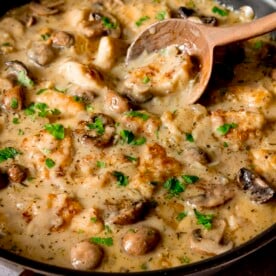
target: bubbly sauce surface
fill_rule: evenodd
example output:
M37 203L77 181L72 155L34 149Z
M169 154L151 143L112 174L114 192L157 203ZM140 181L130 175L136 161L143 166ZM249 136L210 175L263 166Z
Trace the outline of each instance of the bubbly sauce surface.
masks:
M187 55L179 53L175 46L155 53L157 59L142 57L131 68L125 65L126 50L138 33L154 22L172 17L184 17L201 23L221 26L251 21L255 15L249 6L236 11L210 0L188 0L134 1L130 0L82 1L65 0L27 4L10 11L0 19L0 246L22 256L51 264L74 269L114 272L153 270L183 265L223 253L251 239L276 222L275 194L276 182L276 114L276 45L269 35L217 49L212 79L207 90L198 103L184 106L180 96L186 88L192 89L192 64Z

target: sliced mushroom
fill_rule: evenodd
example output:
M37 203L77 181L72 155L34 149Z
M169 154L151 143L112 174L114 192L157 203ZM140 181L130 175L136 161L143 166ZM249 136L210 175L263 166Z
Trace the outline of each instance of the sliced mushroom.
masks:
M90 13L89 18L90 25L94 32L90 37L94 37L98 36L107 35L115 38L119 38L121 34L121 29L118 21L115 17L108 13L107 12L95 10Z
M16 86L12 88L5 91L4 90L2 104L3 102L3 108L9 111L18 111L22 110L23 104L23 94L22 87L20 86Z
M220 184L215 185L201 186L197 188L204 190L203 191L203 193L188 199L188 203L195 207L212 208L219 206L226 203L228 201L234 197L235 193L235 192L233 188L226 185Z
M71 262L72 266L76 269L83 270L90 270L95 268L99 265L102 260L103 256L103 251L101 247L95 244L93 244L88 241L78 242L75 246L72 247L71 252Z
M38 65L43 66L47 65L48 64L54 59L55 55L54 51L51 47L51 46L44 43L38 42L34 42L29 50L28 50L27 54L30 59Z
M0 174L0 190L6 188L8 186L9 182L7 174L1 173Z
M14 164L10 166L7 171L8 177L10 182L20 183L24 181L25 180L27 176L26 169L16 164Z
M249 170L245 168L241 168L238 174L237 178L238 182L243 190L244 190L249 194L250 200L251 200L257 203L261 204L266 202L273 198L275 194L275 192L261 177Z
M125 225L132 224L138 221L143 218L147 204L145 201L132 202L127 200L128 201L125 200L116 205L112 204L107 204L107 207L112 211L108 220L111 223L119 225Z
M158 244L160 240L160 233L155 229L151 227L145 226L137 226L139 227L132 228L127 231L124 235L122 239L122 246L126 253L133 256L138 256L143 255L153 250Z
M80 128L76 130L77 134L81 135L81 142L84 143L90 143L95 146L102 147L108 146L112 141L114 137L115 133L115 123L113 119L107 115L106 115L102 113L94 113L91 118L90 121L81 121L79 125L80 125Z
M53 15L59 13L59 11L55 6L53 7L48 6L41 4L33 2L29 4L29 7L33 13L34 12L36 15L41 16L46 16Z
M62 31L56 31L58 32L54 32L51 36L52 42L53 47L60 48L70 48L74 43L74 37L70 34L66 32Z
M5 63L8 69L7 71L8 75L11 75L17 78L18 79L19 74L22 73L27 77L29 77L30 79L27 67L20 61L15 60L13 61L9 61Z
M192 235L190 240L190 244L191 248L197 251L208 254L209 255L217 255L225 252L233 248L233 243L234 242L230 241L226 244L223 243L223 238L226 225L225 221L223 220L218 220L211 230L208 230L204 233L201 229L197 229L193 230Z
M153 95L149 92L141 93L140 91L137 93L135 93L131 90L127 90L123 93L134 105L137 104L141 104L150 101L153 97Z
M179 17L187 19L188 17L193 15L196 14L195 10L182 6L180 8L179 6L178 13Z
M204 165L209 163L210 159L206 152L200 148L196 146L189 146L187 147L186 147L184 152L185 160L187 160L189 162L197 162Z

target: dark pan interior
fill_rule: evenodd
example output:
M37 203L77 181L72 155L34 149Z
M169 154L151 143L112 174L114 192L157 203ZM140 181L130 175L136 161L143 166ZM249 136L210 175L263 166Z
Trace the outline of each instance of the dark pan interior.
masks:
M151 271L132 273L128 273L128 275L139 275L143 276L150 275L178 276L187 275L210 275L235 262L255 252L268 244L276 241L276 223L270 227L270 228L246 243L225 253L199 262L174 268L155 271ZM6 250L0 248L0 259L9 262L14 263L41 273L52 273L56 275L77 275L81 276L90 275L100 276L111 275L111 273L89 272L82 272L46 264L22 257ZM221 0L220 2L237 8L244 5L249 5L253 7L258 17L263 16L276 10L276 0ZM8 9L30 2L25 0L2 0L0 6L0 15L3 15ZM112 273L113 276L125 276L125 273Z

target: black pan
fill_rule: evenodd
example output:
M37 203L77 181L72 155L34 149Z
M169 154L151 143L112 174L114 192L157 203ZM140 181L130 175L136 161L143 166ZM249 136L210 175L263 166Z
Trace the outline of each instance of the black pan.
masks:
M226 267L232 265L254 253L261 250L269 244L271 249L276 243L276 223L254 238L240 246L233 249L225 253L202 261L179 267L154 271L150 271L129 273L126 275L139 276L154 275L171 276L194 275L192 276L212 275ZM4 262L15 264L40 273L54 275L71 275L86 276L88 275L103 276L111 275L111 273L91 272L85 272L68 269L47 264L32 260L15 254L6 250L0 248L0 260ZM263 16L276 10L276 0L223 0L219 2L234 6L234 9L244 5L248 5L252 6L258 17ZM4 14L8 9L30 2L26 0L9 0L6 2L0 4L0 15ZM112 276L125 276L126 273L112 273ZM259 275L271 275L265 274L265 270L264 273ZM253 276L258 274L249 274Z

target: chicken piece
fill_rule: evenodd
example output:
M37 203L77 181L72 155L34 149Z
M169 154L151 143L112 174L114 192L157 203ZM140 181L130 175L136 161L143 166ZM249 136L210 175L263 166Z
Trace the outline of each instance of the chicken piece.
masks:
M43 66L47 65L53 61L55 57L55 53L51 46L45 43L37 42L33 42L35 43L32 43L31 47L28 51L27 54L30 60L34 62L36 65Z
M70 224L73 217L82 211L83 208L79 202L75 199L68 196L68 194L63 193L61 194L49 194L48 197L47 206L50 212L52 213L52 217L50 223L50 230L52 231L56 231L61 230L68 226Z
M87 208L72 218L71 226L70 226L72 230L76 232L80 232L81 231L90 235L93 235L98 234L104 229L104 225L102 220L99 214L99 210L95 208Z
M10 33L11 36L15 38L20 37L22 37L25 31L25 29L22 23L16 19L12 17L6 17L2 19L0 23L1 29L5 30L6 32Z
M23 94L22 87L20 86L16 86L8 90L5 91L4 90L2 103L4 108L5 109L9 111L17 112L22 110L23 106Z
M100 41L94 64L104 71L109 70L112 68L112 67L121 56L125 53L127 46L122 40L115 38L110 37L106 36L108 37L102 37Z
M67 61L60 66L59 70L60 72L68 82L74 83L76 85L85 89L90 89L95 92L95 93L100 94L105 87L104 83L100 75L97 71L97 70L93 68L90 66L86 65L73 61Z
M238 111L226 111L218 110L211 113L211 119L213 132L216 137L223 140L228 139L233 143L237 143L238 144L243 142L252 137L258 136L260 131L265 123L265 119L263 114L258 112L251 112L242 110Z
M45 130L41 130L38 134L31 136L25 138L22 143L22 148L25 152L24 156L26 160L26 162L42 179L55 179L55 183L57 183L57 177L64 175L64 172L71 163L73 155L73 146L72 137L68 134L66 134L64 139L59 140L57 139ZM50 168L46 166L46 159L50 159L54 161L54 167Z
M71 117L75 116L80 112L84 111L84 106L82 102L78 102L74 100L72 96L52 90L50 90L50 89L37 96L37 98L36 98L38 102L46 103L49 107L58 109L61 113L60 116L67 118L67 117Z
M253 164L257 172L263 173L266 174L270 174L270 173L275 171L276 167L276 152L272 150L264 149L252 149L251 152L253 159Z
M107 111L112 112L119 114L120 114L129 110L129 105L127 99L124 98L117 93L111 90L110 90L106 93L105 97L104 106Z

